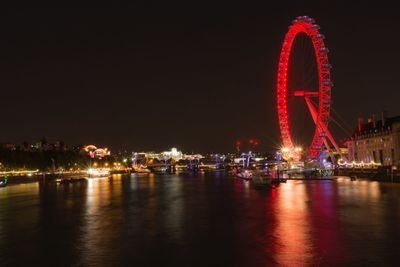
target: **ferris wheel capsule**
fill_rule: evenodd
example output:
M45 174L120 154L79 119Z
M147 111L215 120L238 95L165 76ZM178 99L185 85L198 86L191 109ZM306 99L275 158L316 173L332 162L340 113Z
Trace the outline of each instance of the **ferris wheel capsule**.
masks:
M321 47L321 49L320 47L318 51L322 53L329 53L329 49L325 47Z
M321 65L323 69L331 69L332 67L332 65L328 63L325 63Z
M304 21L306 21L306 22L314 24L315 22L316 21L308 16L304 16Z
M313 24L312 27L312 29L317 30L321 29L319 28L321 27L317 24Z

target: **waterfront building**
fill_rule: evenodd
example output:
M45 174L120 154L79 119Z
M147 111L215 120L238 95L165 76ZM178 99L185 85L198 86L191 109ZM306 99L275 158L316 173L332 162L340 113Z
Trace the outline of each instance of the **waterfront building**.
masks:
M376 120L375 115L368 119L367 123L363 123L361 117L358 121L358 125L351 137L347 140L345 142L348 149L348 157L349 161L368 163L372 162L387 166L392 165L398 165L400 162L400 116L388 118L386 118L382 112L380 120Z
M164 151L159 153L153 152L149 152L133 153L133 158L139 159L141 158L152 159L156 159L161 161L164 160L171 160L178 161L184 158L184 156L182 152L177 150L176 148L173 148L169 151Z
M96 158L101 159L111 155L111 151L106 148L98 148L97 146L93 145L87 145L82 148L84 152L88 153L88 155L92 158Z
M177 148L173 148L169 151L165 151L161 153L163 158L166 159L174 159L172 160L177 161L183 158L183 154L182 152L177 150Z

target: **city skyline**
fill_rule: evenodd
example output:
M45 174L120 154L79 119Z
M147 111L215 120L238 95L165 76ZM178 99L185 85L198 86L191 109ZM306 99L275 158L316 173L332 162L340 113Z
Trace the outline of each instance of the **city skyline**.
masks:
M45 136L51 140L61 139L70 144L89 143L107 144L114 148L145 150L158 150L176 146L187 151L232 151L236 140L260 139L263 150L278 146L280 141L276 110L276 77L280 49L286 29L293 18L300 15L309 15L315 18L321 26L321 30L327 37L326 41L333 67L333 108L344 117L351 131L355 128L358 115L365 117L386 110L389 116L400 114L395 98L396 86L399 36L394 35L399 23L389 6L383 9L365 5L361 10L348 5L346 11L337 6L322 4L310 8L297 5L290 7L229 7L233 12L218 13L218 7L212 12L206 8L184 13L174 7L154 9L143 7L123 10L119 9L15 9L2 11L0 78L3 96L3 125L0 140L14 142L33 141ZM338 138L346 137L342 132L331 129Z

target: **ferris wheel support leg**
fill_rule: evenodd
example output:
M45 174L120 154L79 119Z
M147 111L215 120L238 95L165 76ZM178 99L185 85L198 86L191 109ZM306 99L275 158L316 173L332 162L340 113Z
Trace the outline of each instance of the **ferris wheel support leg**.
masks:
M337 152L337 154L338 152L342 158L343 156L339 147L336 142L333 138L329 130L328 130L326 125L322 122L319 123L319 125L317 125L317 117L318 113L317 113L316 109L312 103L309 97L305 96L305 98L306 102L311 114L315 124L320 131L321 133L325 133L329 140L332 144ZM327 147L328 151L332 151L330 149L329 143L328 145L326 138L323 138L325 146ZM331 157L334 163L335 162L334 157L331 156Z
M332 150L330 147L328 142L326 138L323 138L323 140L325 147L327 150L332 162L335 163L336 163L336 162L333 151Z
M332 162L332 163L336 163L336 161L334 155L334 154L328 142L328 141L324 136L322 139L326 149L327 150ZM317 130L321 135L324 132L319 125L318 127L317 125ZM315 120L313 116L313 118L315 123L316 123L316 117Z

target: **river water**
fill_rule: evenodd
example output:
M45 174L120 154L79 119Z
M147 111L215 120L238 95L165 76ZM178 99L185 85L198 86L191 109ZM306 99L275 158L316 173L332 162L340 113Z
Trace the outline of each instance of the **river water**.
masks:
M363 180L353 181L343 178L331 181L289 181L274 189L255 189L247 182L233 178L221 171L193 174L157 175L151 174L115 175L111 178L90 179L86 182L67 185L59 185L53 182L12 185L0 189L0 266L372 266L399 266L400 250L400 184L379 183Z

